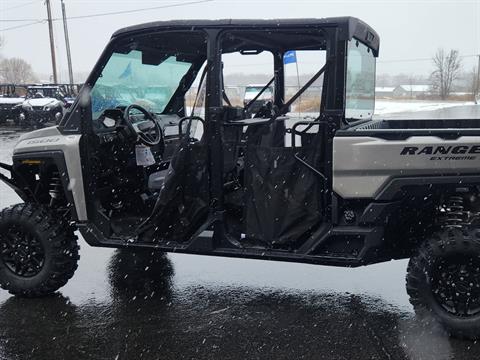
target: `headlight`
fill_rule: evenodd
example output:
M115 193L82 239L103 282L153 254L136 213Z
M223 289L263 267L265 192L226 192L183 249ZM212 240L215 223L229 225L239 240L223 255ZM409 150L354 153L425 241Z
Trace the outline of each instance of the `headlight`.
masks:
M50 111L51 107L47 105L48 106L45 106L43 110L46 111Z

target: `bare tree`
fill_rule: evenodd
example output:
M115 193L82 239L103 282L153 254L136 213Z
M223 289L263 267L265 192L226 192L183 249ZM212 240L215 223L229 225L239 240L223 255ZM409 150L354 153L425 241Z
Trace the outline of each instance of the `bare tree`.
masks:
M472 69L470 76L471 76L471 84L470 84L474 102L477 104L478 102L478 96L480 93L480 81L479 66L477 66ZM479 62L480 64L480 59Z
M458 78L462 65L458 50L452 50L447 54L444 49L439 49L432 59L434 64L434 70L431 75L433 88L437 90L442 100L444 100L448 97L452 90L452 83Z
M3 81L9 83L14 83L18 84L32 82L38 81L30 64L24 60L20 58L10 58L8 59L3 59L0 63L0 76Z

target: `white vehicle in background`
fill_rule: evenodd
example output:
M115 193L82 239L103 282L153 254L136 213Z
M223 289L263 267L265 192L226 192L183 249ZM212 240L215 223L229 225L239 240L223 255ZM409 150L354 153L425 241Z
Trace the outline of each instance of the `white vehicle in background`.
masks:
M62 118L65 110L65 103L64 99L65 95L58 85L35 85L27 87L27 99L21 104L21 108L19 112L19 125L25 128L40 128L58 124Z
M18 117L19 107L25 100L25 96L22 96L18 93L19 87L13 84L0 84L0 124L3 124L7 122L7 120L13 120L17 125L18 121Z
M250 103L249 109L251 113L256 113L265 103L270 101L273 102L273 86L268 87L262 92L266 84L251 84L246 86L245 91L243 102L245 107Z

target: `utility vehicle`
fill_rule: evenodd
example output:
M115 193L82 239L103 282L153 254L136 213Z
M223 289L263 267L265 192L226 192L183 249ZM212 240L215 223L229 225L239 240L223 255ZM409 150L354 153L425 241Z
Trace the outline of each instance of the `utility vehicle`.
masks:
M244 107L248 107L254 114L262 107L265 102L269 101L273 101L273 88L269 87L263 91L262 91L265 85L263 84L250 84L245 87L245 90L243 102Z
M21 105L19 111L19 123L22 127L41 128L50 125L55 125L59 123L64 113L65 105L64 99L65 95L62 89L59 85L32 85L27 87L27 96L25 100Z
M479 120L372 120L374 105L375 65L379 50L379 36L368 25L353 17L323 19L179 21L155 22L121 29L114 34L75 102L59 125L23 134L14 150L12 165L2 164L2 178L25 202L8 208L0 214L0 285L13 294L30 297L47 295L59 289L72 277L79 259L76 228L91 246L152 249L169 252L275 260L353 267L410 257L406 284L411 301L418 315L433 315L453 335L472 338L480 336L480 231L479 227L480 143ZM274 98L251 116L251 109L231 106L223 87L223 60L231 53L248 58L265 52L272 55L272 80L264 86L263 91L274 85ZM285 100L284 53L292 50L324 53L325 62L319 61L312 76L291 99ZM322 80L317 118L290 112L291 105L318 79ZM204 95L203 117L196 105L185 107L185 95L195 81L198 86L197 100ZM147 88L162 90L160 95L141 98Z
M12 120L16 123L18 123L19 107L25 99L25 95L20 94L24 87L13 84L0 84L0 124L4 124L8 120Z

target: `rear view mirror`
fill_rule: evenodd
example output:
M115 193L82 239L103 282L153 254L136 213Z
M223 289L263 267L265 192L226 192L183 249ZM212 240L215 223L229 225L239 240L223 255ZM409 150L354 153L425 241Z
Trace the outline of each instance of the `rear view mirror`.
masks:
M240 50L240 53L243 55L257 55L263 52L263 50L255 50L251 49L253 50Z

